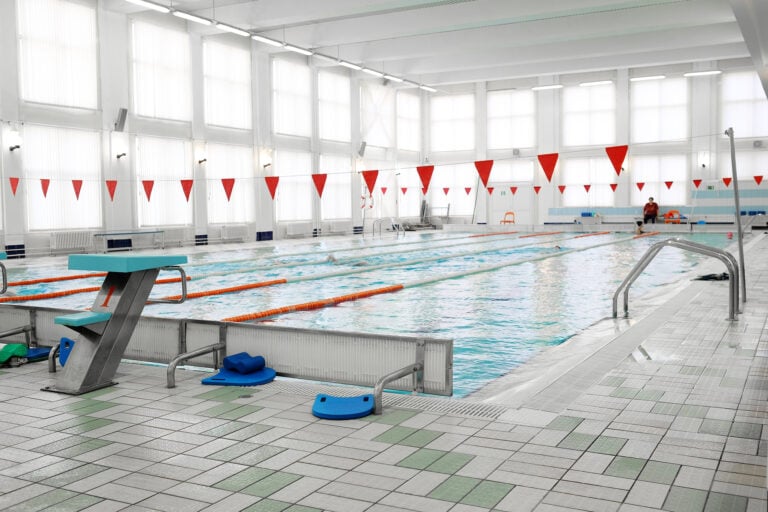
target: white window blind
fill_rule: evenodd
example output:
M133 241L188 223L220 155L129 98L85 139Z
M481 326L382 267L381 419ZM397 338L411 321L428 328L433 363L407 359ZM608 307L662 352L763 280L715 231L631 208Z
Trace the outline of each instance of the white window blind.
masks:
M253 149L249 147L220 144L207 144L205 168L207 182L208 218L210 223L240 223L253 221L255 217L255 201L253 157ZM227 198L225 186L231 184L231 196Z
M203 46L204 98L205 122L210 125L245 129L251 129L252 125L251 76L251 59L250 50L206 39Z
M562 97L563 129L563 141L565 146L608 145L615 143L616 123L615 98L615 86L610 84L585 87L576 86L564 88Z
M24 126L24 171L29 230L56 230L94 228L102 226L101 194L104 186L101 180L101 147L99 133L93 132L28 125ZM42 180L49 180L47 194L43 190ZM76 184L73 180L80 182L79 199L76 194Z
M536 145L536 116L535 93L531 90L526 91L505 90L487 92L487 111L488 149L528 148Z
M609 160L605 158L570 158L564 160L561 167L562 175L561 184L566 187L563 193L563 206L615 206L615 193L609 185L616 182L615 170ZM585 189L585 185L589 185L589 190Z
M132 23L132 75L134 111L137 115L142 116L184 121L191 121L191 85L189 40L187 33L134 19Z
M404 91L397 91L397 134L398 148L404 150L417 151L421 151L421 100L420 95Z
M467 194L465 189L470 188L476 193L488 193L479 178L478 173L473 163L463 163L461 164L436 166L429 189L429 198L430 214L438 216L451 215L472 215L476 196L472 193Z
M510 160L495 161L493 165L491 176L491 181L495 183L522 182L533 183L534 179L534 161L529 159L516 159Z
M351 137L351 118L350 81L349 77L333 72L321 70L318 74L319 130L319 135L321 139L345 142L349 142Z
M98 41L96 9L81 3L62 0L17 0L19 49L19 78L22 98L27 101L94 109L98 107Z
M396 174L394 181L397 188L396 192L398 200L398 215L402 218L418 218L420 213L420 207L422 199L422 184L415 166L413 167L401 168ZM401 189L406 189L405 194Z
M286 221L306 221L312 219L312 194L314 194L314 185L311 178L311 153L282 150L277 150L274 156L274 173L280 177L275 199L276 203L276 220L281 222Z
M440 96L431 98L431 121L431 151L449 151L472 150L475 146L475 113L474 94L462 94L460 95Z
M181 180L193 178L189 145L186 141L142 136L136 136L136 165L138 204L138 219L140 227L165 226L186 226L192 224L193 214L192 206L194 191L190 194L189 202L186 198ZM152 181L151 197L147 198L144 181Z
M350 219L352 214L351 188L352 175L351 157L344 155L325 155L320 156L320 173L326 173L327 177L321 202L321 220L327 220Z
M688 81L684 78L668 78L666 79L632 82L630 91L631 97L631 139L633 143L642 143L663 141L684 140L688 138Z
M734 130L734 137L739 138L768 136L768 101L756 71L729 73L722 75L720 96L721 100L721 126L727 128L731 126Z
M764 151L740 150L736 150L736 168L740 180L747 179L751 179L755 176L762 176L768 181L768 152ZM732 177L732 164L729 150L725 150L719 154L718 177Z
M630 171L632 192L631 197L631 205L640 207L646 203L649 197L653 197L660 206L661 213L670 205L680 205L685 204L688 187L688 158L684 155L662 155L660 156L638 156L631 159ZM644 183L642 190L638 188L637 183ZM672 185L668 188L665 182L672 181Z
M369 145L389 148L395 145L394 129L395 123L395 93L394 89L375 83L366 81L361 84L361 127L362 137Z
M288 60L274 58L272 69L273 101L273 128L275 133L307 137L312 134L312 114L311 78L309 66Z

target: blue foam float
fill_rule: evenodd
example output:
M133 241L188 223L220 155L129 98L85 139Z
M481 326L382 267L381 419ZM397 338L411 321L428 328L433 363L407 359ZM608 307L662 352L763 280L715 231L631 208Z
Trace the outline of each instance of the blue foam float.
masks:
M264 357L260 356L251 356L246 351L228 356L223 359L223 368L242 374L249 374L255 372L264 368L266 363Z
M275 369L265 367L252 373L243 374L229 369L223 368L215 375L202 379L202 384L207 385L234 386L253 386L262 385L273 381L276 376Z
M325 419L338 420L353 419L363 417L371 414L374 409L374 396L369 394L352 397L338 397L322 394L318 394L312 408L312 412L314 416Z

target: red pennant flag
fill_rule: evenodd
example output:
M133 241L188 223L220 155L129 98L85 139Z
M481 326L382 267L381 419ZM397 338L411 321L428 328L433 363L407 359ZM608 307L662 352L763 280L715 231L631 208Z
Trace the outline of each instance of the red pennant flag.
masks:
M426 196L426 190L428 189L434 169L434 165L427 165L423 166L417 166L417 172L421 180L423 187L423 192Z
M617 175L620 175L621 169L625 158L627 153L628 147L627 145L607 147L606 146L605 150L614 168Z
M17 189L19 182L19 178L17 177L9 177L12 193L15 197L17 190Z
M533 188L535 193L538 195L540 191L541 187L542 186L534 186Z
M542 154L538 155L538 159L541 166L549 182L550 182L558 159L559 153L552 153L550 154Z
M726 187L729 187L730 183L731 183L732 179L731 177L723 177L722 180Z
M327 174L313 174L312 177L319 197L322 197L323 192L327 179Z
M235 183L235 179L233 178L222 178L221 180L228 202L230 201L232 191Z
M50 179L44 179L46 178L39 180L41 181L41 185L44 197L47 197L47 194L50 182Z
M561 194L563 194L566 187L565 185L558 185L558 188Z
M151 195L153 188L154 184L154 180L142 180L143 187L148 201L152 200L151 199Z
M587 184L586 185L585 183L584 188L587 193L589 193L589 191L591 187L591 185Z
M274 201L276 191L278 184L279 180L279 176L266 176L265 181L271 196Z
M510 190L513 195L513 197L516 193L518 189L519 188L515 186L511 186L510 189Z
M363 177L366 184L368 188L369 194L371 196L378 176L378 170L366 170L362 171Z
M700 179L694 179L692 180L695 187L696 188L698 189L703 180Z
M469 195L471 191L471 187L465 187L465 191L467 195Z
M444 187L443 190L445 195L447 196L449 192L449 187Z
M486 188L490 175L494 160L485 160L483 161L475 161L474 163L483 184Z
M611 183L610 186L613 192L614 191L615 193L617 186L617 184L615 183Z
M761 184L763 177L762 175L758 175L754 176L754 178L755 181L758 186Z
M636 185L641 192L645 184L644 182L637 182Z
M382 187L380 188L382 195L385 195L387 191L388 188L386 187Z
M494 190L494 187L487 187L487 188L489 195L493 195L492 194Z
M83 180L77 180L73 179L72 182L74 190L76 196L76 200L79 200L79 197L81 189L83 182Z
M187 201L188 203L189 201L190 194L193 184L193 180L191 179L181 179L180 182Z
M673 183L673 181L664 181L665 184L669 191L669 188L670 190Z
M116 188L117 182L117 180L106 180L106 187L107 187L111 202L112 201L114 201L114 196Z
M405 195L407 191L407 187L401 187L401 191L403 195Z

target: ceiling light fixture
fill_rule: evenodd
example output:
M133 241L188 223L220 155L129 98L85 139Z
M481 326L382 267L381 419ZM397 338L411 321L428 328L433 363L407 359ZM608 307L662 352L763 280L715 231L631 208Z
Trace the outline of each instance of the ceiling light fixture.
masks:
M221 30L245 37L251 36L251 34L241 29L232 26L217 22L216 27Z
M369 68L363 68L362 71L367 74L378 77L382 77L385 75L382 73Z
M256 41L269 45L276 47L282 47L284 43L263 36L257 35L251 35L251 38Z
M649 76L635 77L629 79L632 82L646 81L655 80L659 80L664 79L667 77L664 75L653 75Z
M170 9L162 5L157 4L146 0L126 0L130 3L140 6L145 7L152 10L163 13L169 13Z
M582 87L587 87L604 85L608 85L614 83L610 80L603 80L601 81L583 82L578 85Z
M313 55L313 52L309 50L292 45L288 44L284 44L284 48L290 51L301 54L306 56L310 56Z
M722 71L718 70L711 70L707 71L690 72L682 74L685 77L695 77L704 76L717 75L722 73Z
M403 79L392 75L386 74L384 76L385 79L398 83L401 83L405 81Z
M421 84L423 85L419 85L419 88L426 91L431 92L437 92L437 90L429 86L425 85Z
M338 63L339 65L350 69L357 70L357 71L362 70L362 67L353 63L341 60L339 60Z
M535 86L530 89L533 91L537 91L552 90L559 89L563 88L563 85L559 84L552 84L554 85L549 85Z
M172 14L177 17L200 24L208 26L212 24L211 20L181 11L173 10Z

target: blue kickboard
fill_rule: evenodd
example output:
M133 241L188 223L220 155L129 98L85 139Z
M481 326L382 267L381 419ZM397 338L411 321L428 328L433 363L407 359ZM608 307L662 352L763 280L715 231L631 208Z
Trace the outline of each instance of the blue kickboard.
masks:
M236 386L253 386L266 384L274 380L276 373L274 369L266 367L250 374L243 374L223 368L215 375L202 379L202 384L207 385Z
M28 361L33 362L44 360L48 359L51 349L51 347L36 347L28 349L27 356Z
M325 419L339 420L359 418L366 416L372 413L374 409L374 396L370 394L352 397L338 397L322 394L318 394L312 408L312 412L314 416Z

